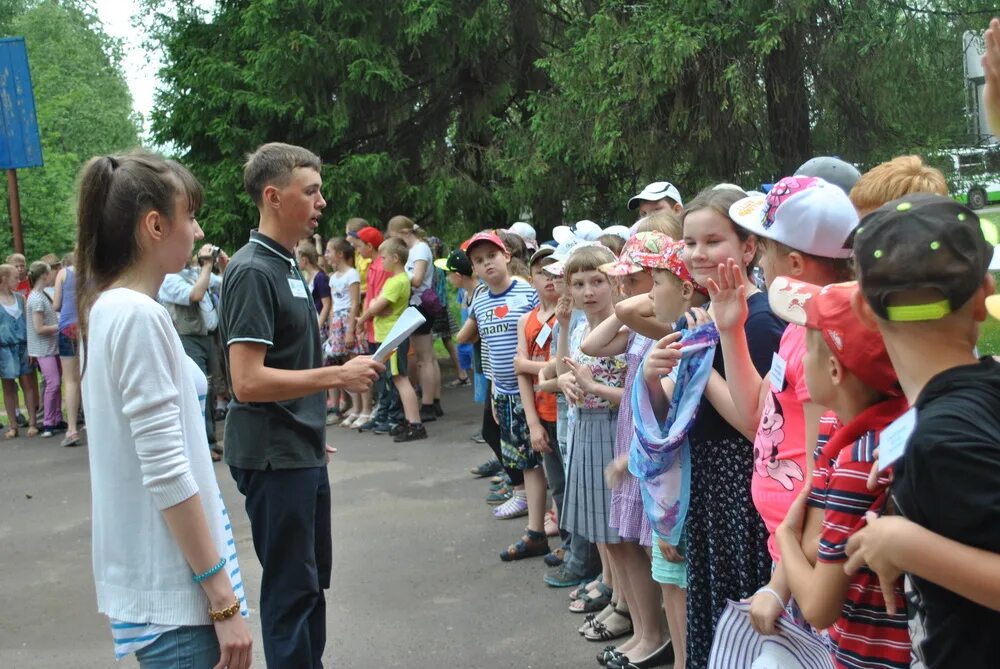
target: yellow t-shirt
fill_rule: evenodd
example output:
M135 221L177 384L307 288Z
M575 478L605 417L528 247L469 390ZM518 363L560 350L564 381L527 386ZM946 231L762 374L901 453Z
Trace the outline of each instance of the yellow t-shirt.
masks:
M403 271L388 278L383 285L380 296L386 299L391 306L391 311L386 314L374 317L374 337L376 342L380 343L384 341L389 332L409 303L411 288L410 280L407 274Z
M373 259L365 258L355 251L354 258L354 265L360 276L360 289L361 293L367 293L367 271Z

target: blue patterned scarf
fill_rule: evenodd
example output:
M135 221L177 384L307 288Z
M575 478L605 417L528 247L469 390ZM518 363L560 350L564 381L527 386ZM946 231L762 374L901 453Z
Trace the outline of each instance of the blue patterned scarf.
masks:
M630 448L629 471L639 480L644 509L654 532L670 544L677 545L680 541L690 497L690 446L687 436L695 420L704 392L713 369L714 352L719 341L719 334L713 322L691 330L684 330L681 341L682 358L676 369L677 378L667 418L662 424L655 418L642 374L635 374L631 396L635 434Z

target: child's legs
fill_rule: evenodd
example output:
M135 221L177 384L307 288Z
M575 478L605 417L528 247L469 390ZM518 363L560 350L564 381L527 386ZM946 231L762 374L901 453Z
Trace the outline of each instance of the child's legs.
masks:
M68 433L78 432L78 418L80 403L80 385L78 357L74 356L70 357L60 356L60 361L62 366L64 387L64 399L66 406L66 414L65 418L68 425Z
M422 392L422 404L427 405L433 404L433 400L440 395L439 385L439 368L436 373L436 360L433 353L433 335L429 334L412 335L411 340L415 352ZM435 386L436 374L438 382Z
M528 507L528 529L537 532L544 532L544 519L547 493L545 473L542 467L538 466L531 469L524 470L524 485L527 497Z
M57 426L63 419L61 408L61 378L59 360L58 356L45 356L37 359L45 381L44 402L44 417L43 424L52 427Z
M629 649L633 658L640 660L644 659L660 648L667 638L668 634L661 611L662 604L661 595L652 578L649 557L641 545L636 542L627 542L619 545L616 554L619 578L624 581L630 610L635 624L635 644Z
M21 375L19 379L20 384L24 397L27 413L27 417L30 428L35 428L37 423L37 414L39 403L39 396L37 375L33 369L29 373Z
M603 581L606 586L614 591L614 576L611 565L611 561L607 549L607 544L601 543L595 543L599 556L600 556L601 572L603 575Z
M684 669L686 660L686 637L687 631L686 590L676 585L666 584L660 584L669 631L675 656L674 669Z
M398 391L403 407L405 417L408 422L412 424L419 424L421 421L419 403L416 393L409 379L405 374L397 373L392 378L393 383Z
M16 416L16 412L18 405L17 385L15 379L3 379L2 382L5 408L7 416L9 429L14 429L17 427Z
M450 336L445 335L441 337L441 341L448 352L451 360L456 369L458 379L467 378L465 371L460 362L458 352L453 340Z

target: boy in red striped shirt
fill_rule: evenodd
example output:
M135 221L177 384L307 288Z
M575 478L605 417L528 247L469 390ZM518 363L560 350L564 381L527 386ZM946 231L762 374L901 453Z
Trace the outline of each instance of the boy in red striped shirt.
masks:
M901 578L894 585L895 613L890 614L877 575L866 568L848 577L843 568L848 538L865 524L866 512L885 512L889 479L883 478L873 490L867 484L880 432L908 409L880 334L864 327L852 309L851 300L858 287L854 282L820 287L780 277L773 282L768 293L773 311L786 320L807 327L807 351L803 361L807 386L814 401L832 410L838 422L823 421L829 438L820 437L810 492L800 495L776 533L791 592L807 621L817 629L829 629L833 659L837 666L852 669L910 668L911 647Z

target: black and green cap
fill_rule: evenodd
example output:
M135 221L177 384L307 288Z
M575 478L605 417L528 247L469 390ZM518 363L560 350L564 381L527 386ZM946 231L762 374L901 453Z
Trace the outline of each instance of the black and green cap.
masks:
M964 305L983 282L993 255L993 246L985 239L978 216L967 207L947 197L926 193L913 193L888 203L866 215L855 232L854 255L862 292L874 312L884 319L894 321L924 321L940 319ZM931 288L941 293L942 299L931 303L914 305L891 305L891 296L900 292Z
M455 249L445 258L438 259L434 261L435 266L447 272L455 272L464 276L472 276L473 272L471 263L465 251L459 249Z

